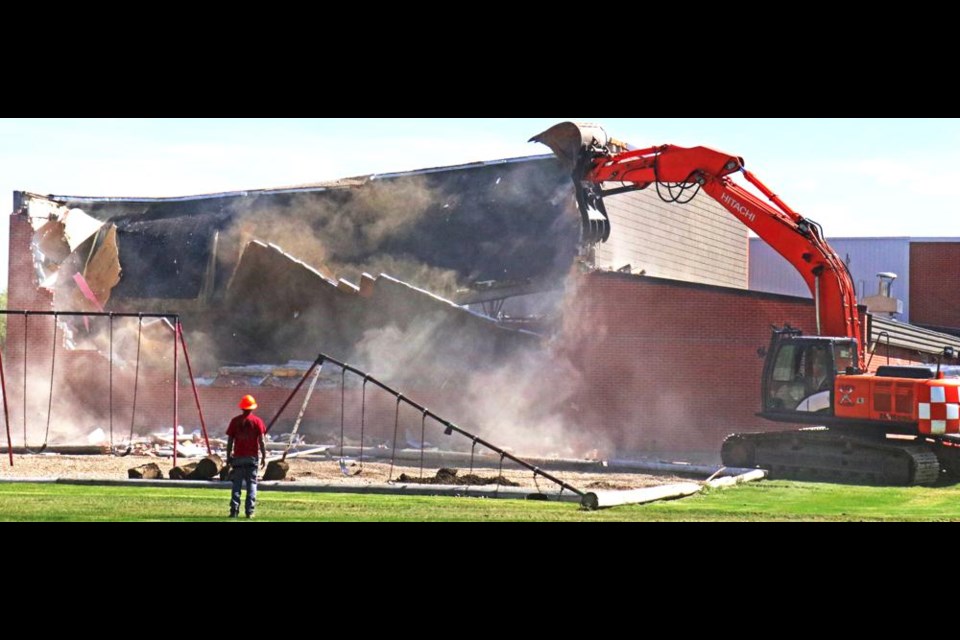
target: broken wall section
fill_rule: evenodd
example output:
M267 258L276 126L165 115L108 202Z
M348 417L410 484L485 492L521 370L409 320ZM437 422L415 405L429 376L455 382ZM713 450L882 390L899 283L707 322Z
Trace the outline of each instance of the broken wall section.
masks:
M38 286L53 293L53 306L59 310L103 311L121 276L115 224L98 221L77 208L68 209L48 201L30 200L28 218L34 230L30 245Z
M275 247L259 242L249 243L228 288L221 320L217 349L222 361L231 361L229 353L244 353L246 362L276 363L313 356L321 351L366 368L395 383L410 382L426 385L490 366L515 351L538 347L541 339L534 334L506 329L486 318L431 293L383 274L376 278L364 273L358 286L343 279L335 280Z

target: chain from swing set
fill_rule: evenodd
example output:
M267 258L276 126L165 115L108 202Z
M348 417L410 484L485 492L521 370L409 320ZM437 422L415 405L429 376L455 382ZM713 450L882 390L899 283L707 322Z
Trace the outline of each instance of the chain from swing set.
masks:
M503 470L503 461L506 454L501 451L498 471L498 475L496 481L496 485L495 496L498 496L501 484Z
M138 314L138 333L137 348L135 364L135 374L133 395L131 419L128 450L132 448L132 443L134 432L137 398L138 392L139 372L140 358L142 331L142 324L143 320L142 316ZM176 433L174 430L174 447L177 447Z
M114 363L113 340L113 314L108 315L109 339L109 363L108 367L109 371L109 421L110 443L110 451L114 452L113 425L113 419L114 415L113 406L113 369Z
M469 474L472 475L474 468L474 463L475 449L477 445L479 438L478 436L473 436L473 443L471 448L470 463L470 467Z
M361 418L360 444L359 463L359 470L353 475L356 475L362 472L364 463L363 453L364 441L365 417L365 396L366 386L370 375L365 375L362 387Z
M422 415L421 429L420 446L420 479L422 480L423 476L424 458L424 450L425 444L424 440L425 430L425 421L427 414L429 410L424 407Z
M344 420L345 398L345 381L346 369L341 368L341 395L340 438L340 458L343 459L344 453Z
M25 310L24 312L23 372L23 443L26 453L31 454L41 453L46 447L46 441L39 450L35 451L30 448L27 442L27 375L28 359L27 355L28 333L28 324L29 312ZM55 317L53 345L54 345L54 354L55 356L56 338L56 317ZM48 405L48 428L49 426L49 403ZM51 377L51 395L53 381Z
M388 475L388 483L392 481L392 474L396 453L397 434L399 422L399 408L404 394L397 394L395 416L395 422L390 469Z
M28 360L27 356L28 334L28 321L29 315L27 311L24 311L24 327L23 350L23 440L23 444L27 453L35 453L29 449L27 442L27 371Z
M48 407L44 440L43 444L38 452L42 452L47 448L52 414L52 400L54 389L54 382L57 339L58 321L58 314L54 313L53 318L54 326L52 355L51 359L50 386L48 397Z
M365 375L362 386L361 409L360 447L359 460L358 470L351 474L347 472L343 454L343 422L341 422L341 451L340 460L341 472L345 475L356 476L363 472L363 447L365 423L365 399L366 385L370 375ZM343 420L343 407L341 410L341 420ZM343 374L345 377L346 369L342 369Z

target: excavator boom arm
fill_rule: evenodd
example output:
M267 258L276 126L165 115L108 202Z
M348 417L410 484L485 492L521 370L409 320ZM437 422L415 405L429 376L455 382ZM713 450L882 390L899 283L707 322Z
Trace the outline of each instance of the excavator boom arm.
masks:
M819 226L791 209L745 168L742 158L704 147L687 148L669 145L626 151L621 143L611 144L600 127L562 123L531 139L549 145L571 172L577 191L577 200L584 218L596 219L599 211L605 216L602 199L605 194L645 188L652 184L698 186L772 247L794 266L805 280L815 300L818 333L829 336L848 337L857 340L859 368L864 369L864 348L854 287L847 267L823 238ZM770 201L765 202L728 177L738 171ZM603 184L622 183L623 187L604 190ZM605 240L608 229L599 240Z

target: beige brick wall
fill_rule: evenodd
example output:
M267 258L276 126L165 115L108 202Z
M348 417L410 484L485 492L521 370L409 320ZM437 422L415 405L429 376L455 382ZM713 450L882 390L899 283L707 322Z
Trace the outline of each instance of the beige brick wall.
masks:
M644 269L646 275L744 289L748 287L748 236L746 227L706 194L700 192L690 203L683 205L663 202L652 186L645 190L608 197L605 202L611 221L611 234L607 242L597 246L595 256L597 267L616 270L629 263L634 274Z

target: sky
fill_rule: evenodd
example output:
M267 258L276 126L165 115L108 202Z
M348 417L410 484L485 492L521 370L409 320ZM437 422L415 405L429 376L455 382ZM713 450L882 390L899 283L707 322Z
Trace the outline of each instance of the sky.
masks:
M545 146L526 142L530 137L565 119L601 124L611 136L637 147L667 144L710 147L744 158L745 166L793 209L822 225L826 237L960 236L956 186L960 184L960 119L616 118L573 116L553 118L253 119L0 119L0 195L9 214L14 190L54 195L167 197L288 186L354 176L549 153ZM8 224L0 224L0 289L6 289L8 265Z

